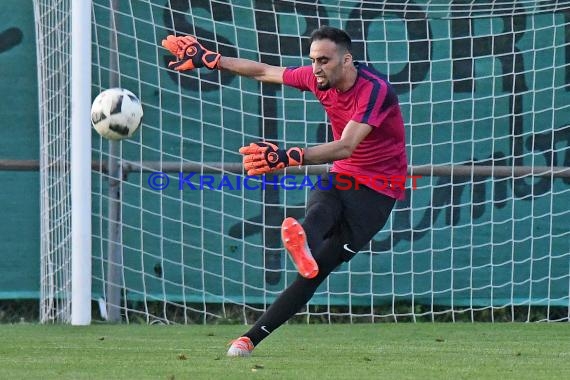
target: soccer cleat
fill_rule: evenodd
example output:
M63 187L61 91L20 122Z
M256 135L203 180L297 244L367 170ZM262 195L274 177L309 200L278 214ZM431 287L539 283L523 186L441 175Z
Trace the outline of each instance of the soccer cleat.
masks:
M254 348L254 346L249 337L243 336L230 342L232 344L228 350L227 355L229 357L246 357L250 356Z
M288 217L282 222L281 234L282 240L285 247L289 253L301 276L310 279L318 275L318 266L310 251L304 229L298 221L292 217Z

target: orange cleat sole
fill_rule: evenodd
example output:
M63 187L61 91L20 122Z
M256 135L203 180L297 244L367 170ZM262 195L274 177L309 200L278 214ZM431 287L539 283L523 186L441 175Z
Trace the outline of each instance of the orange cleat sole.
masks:
M296 219L289 217L283 221L281 229L281 235L284 246L289 253L292 260L301 276L311 279L318 275L318 266L309 249L305 232L300 223Z

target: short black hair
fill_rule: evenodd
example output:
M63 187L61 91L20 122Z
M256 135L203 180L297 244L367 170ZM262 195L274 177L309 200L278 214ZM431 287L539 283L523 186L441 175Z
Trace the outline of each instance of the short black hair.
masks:
M310 39L310 43L317 40L327 39L333 41L334 43L343 47L348 51L351 52L351 46L352 44L350 36L343 30L325 25L319 28L314 30L311 34Z

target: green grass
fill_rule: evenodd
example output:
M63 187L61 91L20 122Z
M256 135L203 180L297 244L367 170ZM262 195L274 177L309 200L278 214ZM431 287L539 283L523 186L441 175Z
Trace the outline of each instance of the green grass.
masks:
M250 358L225 358L228 341L244 332L244 326L221 325L201 326L92 325L87 327L31 325L0 325L0 379L222 379L226 378L295 379L555 379L570 378L570 325L566 323L536 324L503 323L491 324L452 324L407 323L399 324L313 325L285 325L258 346Z

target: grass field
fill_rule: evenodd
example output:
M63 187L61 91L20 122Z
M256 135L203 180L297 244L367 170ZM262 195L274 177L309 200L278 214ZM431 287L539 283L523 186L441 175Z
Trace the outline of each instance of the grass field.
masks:
M547 379L570 379L570 323L536 324L499 323L464 324L405 323L397 324L313 325L285 325L258 346L250 358L225 358L226 344L245 330L243 326L227 325L156 326L136 325L94 325L85 327L32 325L28 324L0 325L0 379L223 379L227 378L276 379Z

